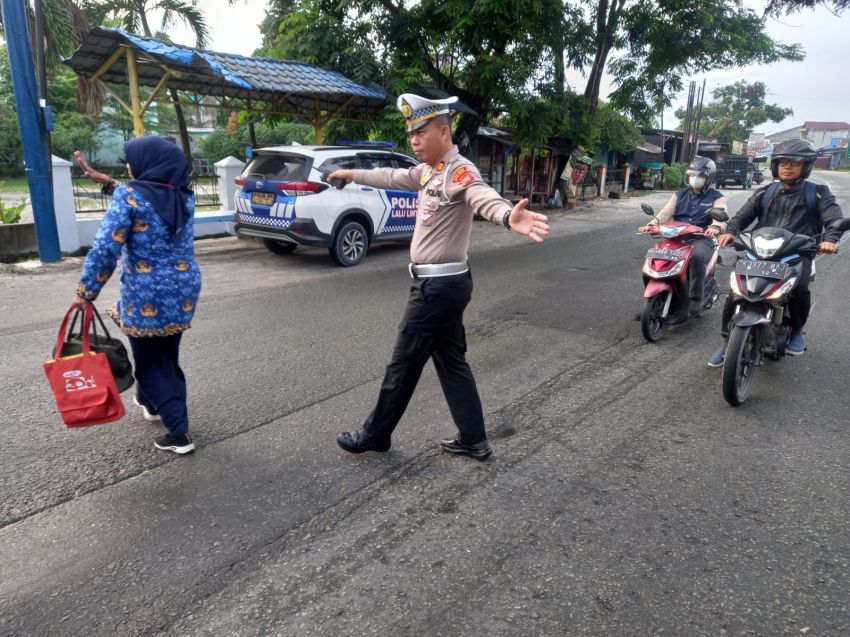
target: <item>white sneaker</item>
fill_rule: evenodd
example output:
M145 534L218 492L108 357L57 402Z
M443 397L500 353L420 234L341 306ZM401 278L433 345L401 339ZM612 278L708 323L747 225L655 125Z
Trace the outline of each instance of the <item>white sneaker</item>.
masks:
M160 415L151 413L145 406L140 403L136 395L134 393L133 399L133 403L137 406L141 408L143 417L150 422L161 422Z

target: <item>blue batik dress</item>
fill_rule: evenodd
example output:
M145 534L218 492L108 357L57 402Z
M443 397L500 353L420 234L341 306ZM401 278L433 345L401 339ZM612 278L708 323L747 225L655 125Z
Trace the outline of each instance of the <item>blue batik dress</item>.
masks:
M121 274L120 299L107 311L125 335L135 337L169 336L188 329L195 311L201 287L201 274L194 257L193 222L192 217L179 232L173 233L141 193L128 186L117 186L85 262L77 294L89 300L95 299L111 276L120 254ZM189 209L194 213L194 196L187 195Z

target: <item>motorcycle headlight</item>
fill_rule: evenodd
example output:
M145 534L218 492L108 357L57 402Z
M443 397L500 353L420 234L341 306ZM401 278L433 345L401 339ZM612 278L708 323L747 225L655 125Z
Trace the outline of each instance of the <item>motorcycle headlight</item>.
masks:
M678 261L671 269L658 271L654 270L649 267L649 259L647 259L644 264L643 273L650 277L655 279L666 278L678 275L682 270L685 264L685 261Z
M772 300L777 300L789 292L794 286L798 278L794 277L795 278L790 279L784 283L768 296L767 299Z
M753 237L753 246L757 256L761 258L771 258L777 250L781 247L784 242L783 238L768 239L760 236Z
M738 281L738 276L734 271L730 273L730 291L733 296L742 297L743 295L739 286Z
M685 263L684 259L683 261L679 261L669 272L669 276L674 276L679 274L683 268L685 264Z

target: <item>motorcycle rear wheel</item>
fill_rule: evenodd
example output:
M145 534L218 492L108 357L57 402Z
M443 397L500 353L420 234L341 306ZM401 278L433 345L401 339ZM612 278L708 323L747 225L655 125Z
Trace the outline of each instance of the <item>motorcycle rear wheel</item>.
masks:
M750 327L742 327L737 325L732 328L727 346L722 375L722 391L724 399L732 406L739 406L746 400L750 392L756 371L758 336L758 328Z
M647 300L641 315L641 330L645 339L650 342L656 342L661 338L664 325L664 321L662 315L666 299L666 293L660 293L648 299Z

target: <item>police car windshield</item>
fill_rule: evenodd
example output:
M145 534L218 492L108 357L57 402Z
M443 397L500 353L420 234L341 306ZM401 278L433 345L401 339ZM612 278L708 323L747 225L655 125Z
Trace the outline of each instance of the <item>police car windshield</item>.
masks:
M306 156L293 154L259 154L254 156L242 175L257 179L287 181L298 181L307 179L312 159Z

